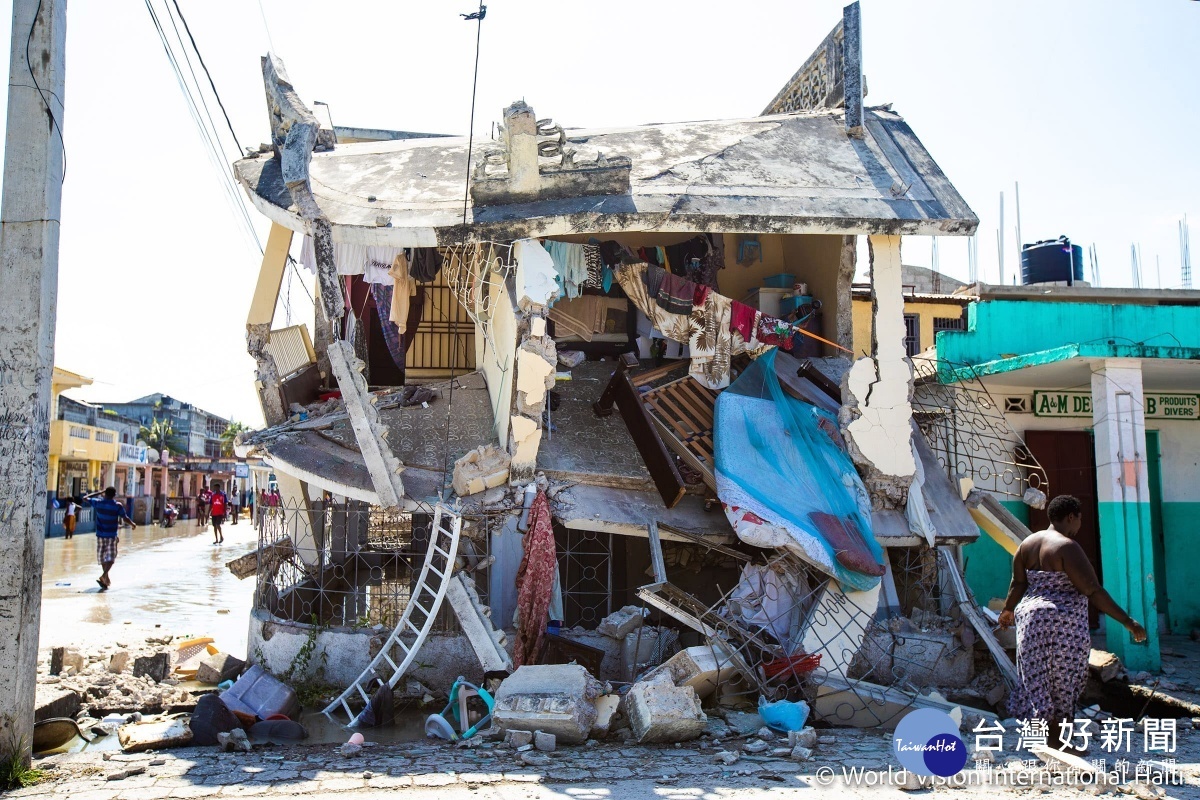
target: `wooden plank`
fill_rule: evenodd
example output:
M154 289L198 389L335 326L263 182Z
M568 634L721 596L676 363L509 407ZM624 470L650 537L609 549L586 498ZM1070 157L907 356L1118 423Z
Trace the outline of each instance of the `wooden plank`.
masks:
M798 362L798 375L808 379L831 399L840 405L842 399L840 386L827 377L807 358Z
M631 382L623 362L611 379L596 408L599 414L607 401L615 403L665 505L669 508L674 507L684 496L686 487L678 469L643 404L641 395Z
M247 326L264 324L269 326L273 320L276 303L279 296L293 234L293 231L277 223L272 223L267 242L263 255L258 278L247 320Z
M952 549L942 545L938 550L945 570L950 579L951 588L959 607L988 649L996 663L999 670L1011 689L1015 689L1020 683L1019 673L994 635L988 621L983 617L968 590Z

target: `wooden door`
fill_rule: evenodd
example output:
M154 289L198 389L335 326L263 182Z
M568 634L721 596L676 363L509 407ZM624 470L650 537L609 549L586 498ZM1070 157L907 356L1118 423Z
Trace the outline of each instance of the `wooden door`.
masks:
M1074 495L1082 505L1082 525L1076 538L1093 566L1099 578L1104 580L1101 566L1094 441L1091 431L1034 431L1025 431L1026 444L1036 460L1045 469L1049 485L1049 499L1062 494ZM1043 530L1049 526L1049 520L1044 510L1030 509L1030 529L1036 531ZM1098 624L1099 612L1089 604L1089 623L1094 629Z

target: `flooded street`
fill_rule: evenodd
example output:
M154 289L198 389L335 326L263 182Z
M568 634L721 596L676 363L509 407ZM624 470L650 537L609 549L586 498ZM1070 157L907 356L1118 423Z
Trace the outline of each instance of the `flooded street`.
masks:
M253 577L239 582L224 564L255 549L258 535L246 517L236 525L224 525L225 544L213 546L211 527L200 528L195 521L182 521L168 530L153 525L121 530L119 556L111 571L112 589L101 593L95 579L101 574L96 559L96 542L93 534L78 535L72 539L54 538L45 541L40 649L61 645L83 647L146 636L212 636L221 648L239 657L245 657L248 622L254 588Z

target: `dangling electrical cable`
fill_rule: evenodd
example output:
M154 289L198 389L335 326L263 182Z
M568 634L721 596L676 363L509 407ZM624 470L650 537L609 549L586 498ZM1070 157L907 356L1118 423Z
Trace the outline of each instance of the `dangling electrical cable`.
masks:
M474 73L470 111L470 118L466 164L466 176L464 194L463 220L464 230L464 241L466 236L465 227L467 222L471 168L471 157L473 145L473 131L476 101L481 35L482 22L486 15L486 5L481 3L477 12L459 15L465 19L477 21L477 40L476 45Z

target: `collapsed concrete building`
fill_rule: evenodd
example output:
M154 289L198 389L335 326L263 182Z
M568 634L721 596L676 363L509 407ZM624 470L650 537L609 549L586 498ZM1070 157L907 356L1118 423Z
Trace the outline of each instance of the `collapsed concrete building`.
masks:
M977 641L984 641L1009 681L1012 666L962 582L957 547L981 535L975 517L1000 518L995 501L963 502L971 481L940 435L924 435L944 419L933 407L914 415L914 370L904 345L901 245L903 235L970 236L978 220L903 119L888 106L866 107L856 3L759 117L594 130L563 129L519 101L508 108L494 140L321 127L273 55L262 59L273 141L235 165L236 176L272 228L246 332L268 428L238 443L273 468L284 502L264 521L249 658L277 671L296 668L340 688L349 714L371 671L415 693L512 666L511 641L530 509L544 496L552 518L556 575L542 660L584 664L600 680L633 681L682 647L708 645L717 657L723 697L808 698L821 718L857 725L893 724L909 707L953 705L926 687L969 689ZM316 329L272 329L273 313L295 236L302 262L317 272ZM869 246L873 318L871 351L852 354L851 292L861 236ZM999 536L1020 536L1020 525L1005 517L994 524ZM1013 469L1023 494L1037 465ZM760 469L783 476L765 492Z

